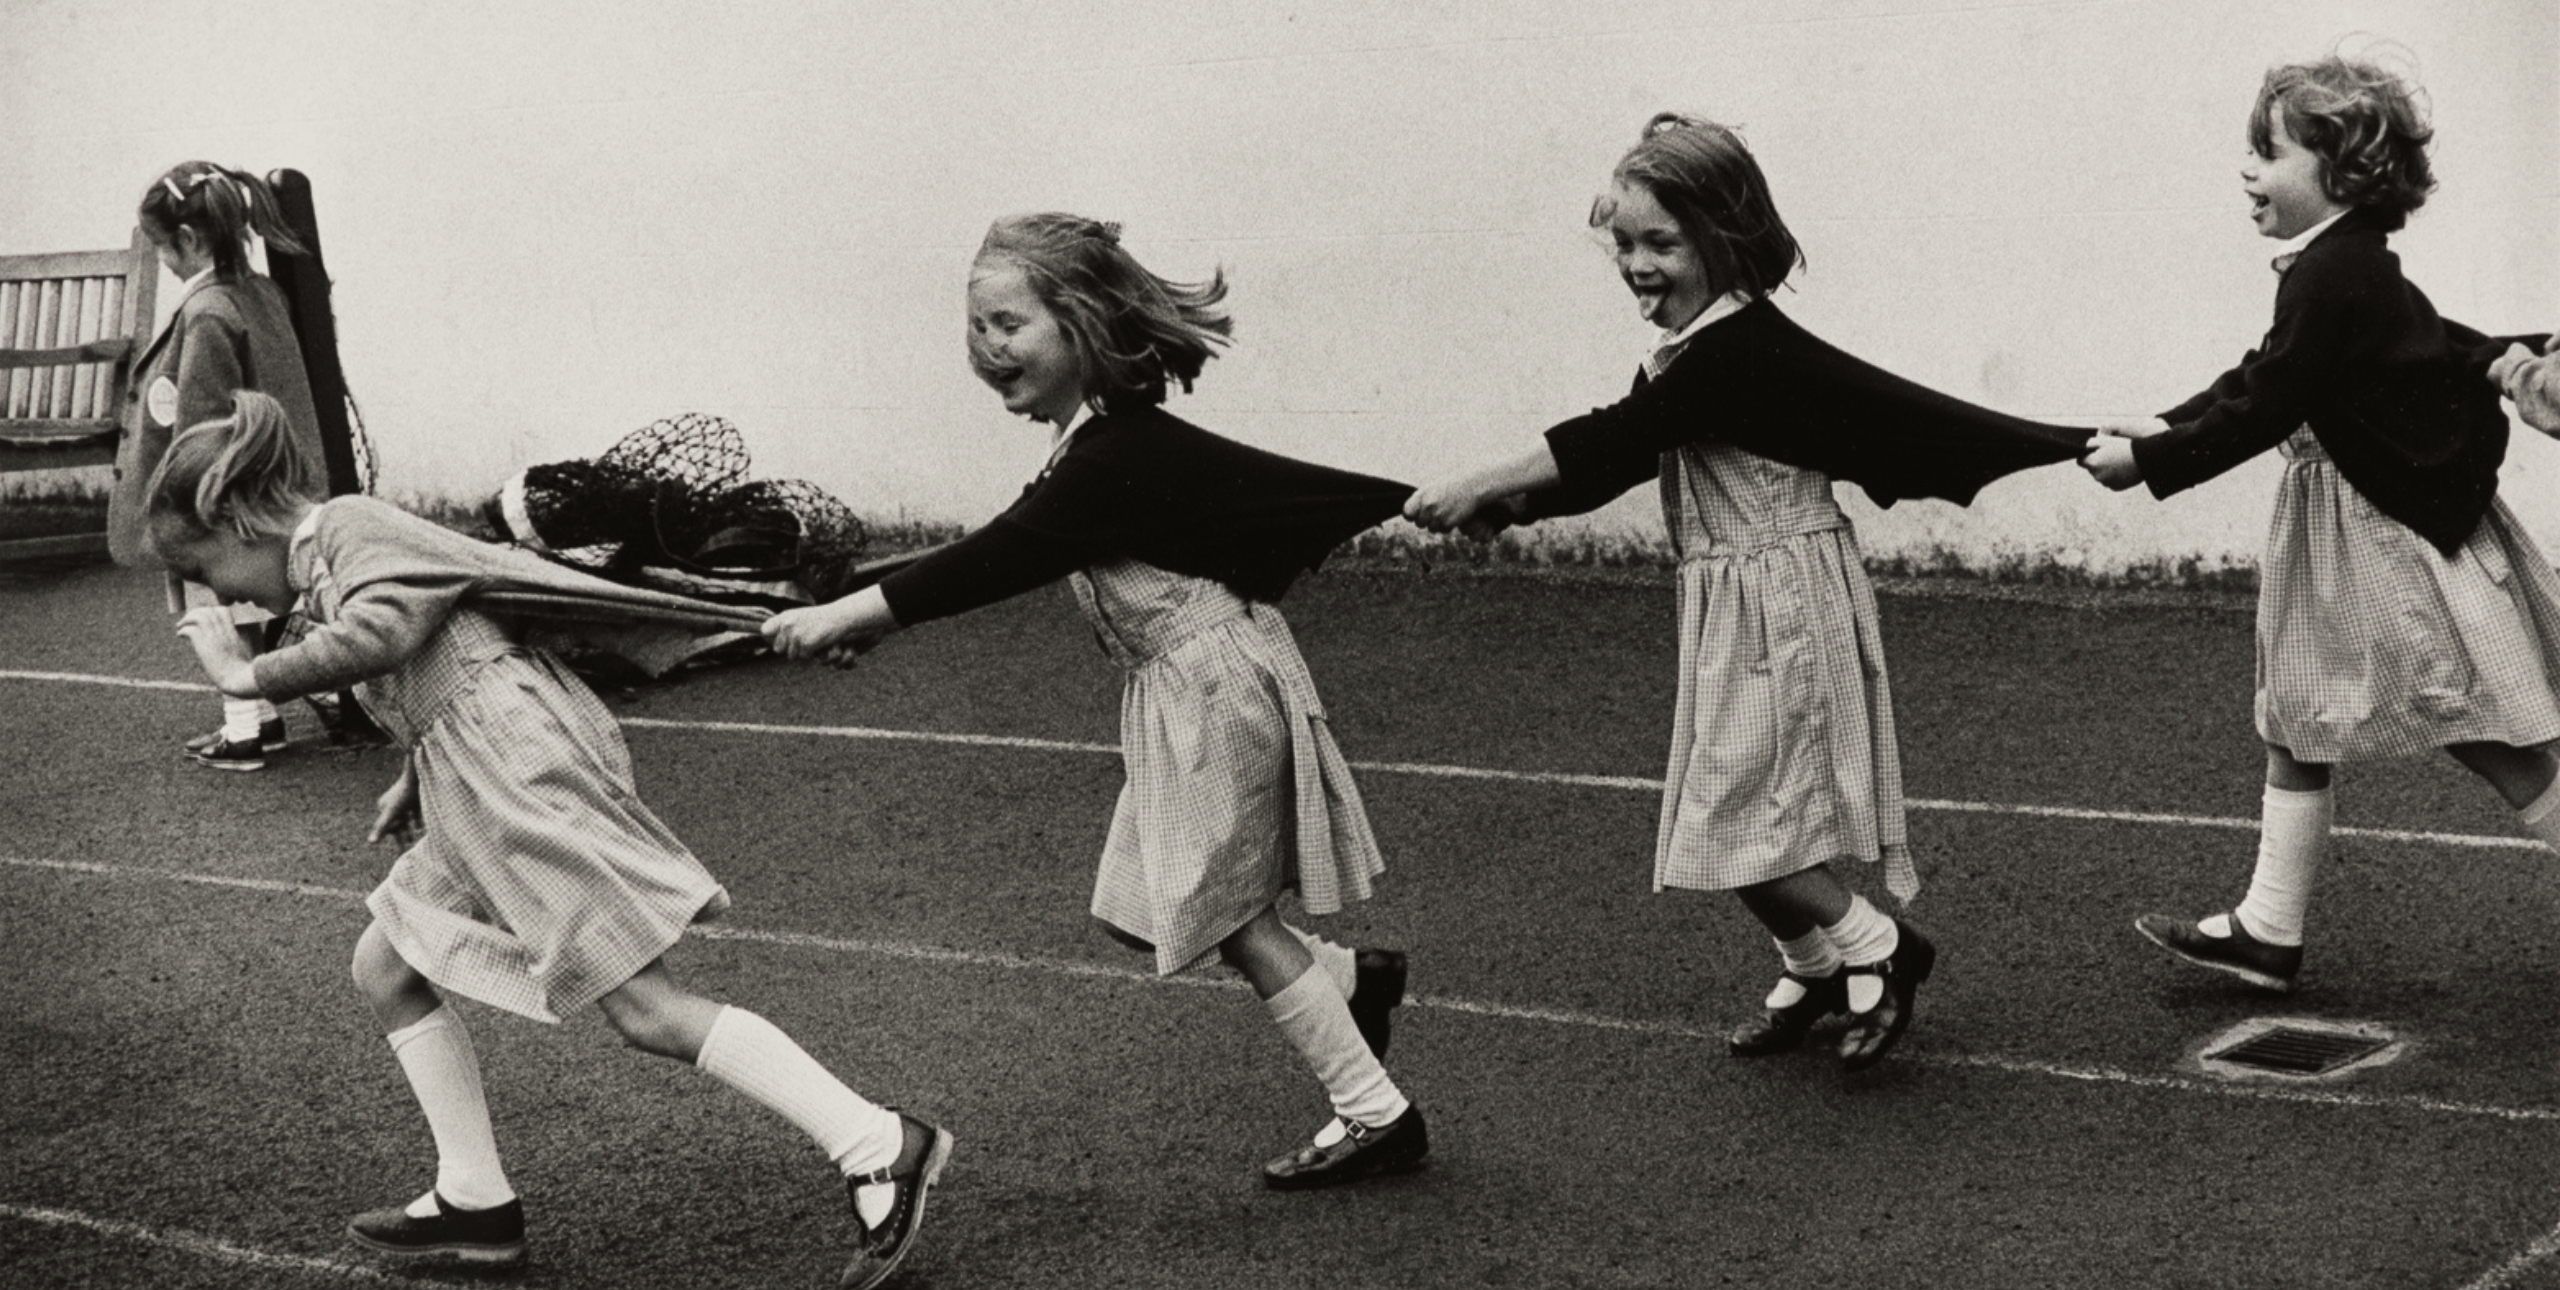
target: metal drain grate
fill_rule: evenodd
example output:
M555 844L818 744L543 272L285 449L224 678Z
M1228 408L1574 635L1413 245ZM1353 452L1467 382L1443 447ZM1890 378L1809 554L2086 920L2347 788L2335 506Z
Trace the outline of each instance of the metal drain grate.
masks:
M2319 1075L2329 1073L2379 1052L2390 1045L2391 1039L2350 1033L2279 1026L2204 1055L2207 1060L2295 1075Z

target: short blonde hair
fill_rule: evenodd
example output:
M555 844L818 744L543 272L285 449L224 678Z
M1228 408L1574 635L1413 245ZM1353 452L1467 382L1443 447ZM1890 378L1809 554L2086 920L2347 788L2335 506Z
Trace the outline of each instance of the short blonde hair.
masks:
M255 390L234 390L232 415L191 425L174 438L147 485L145 514L154 547L165 555L172 547L226 530L245 540L288 535L300 512L320 495L318 466L296 448L286 413L273 397Z

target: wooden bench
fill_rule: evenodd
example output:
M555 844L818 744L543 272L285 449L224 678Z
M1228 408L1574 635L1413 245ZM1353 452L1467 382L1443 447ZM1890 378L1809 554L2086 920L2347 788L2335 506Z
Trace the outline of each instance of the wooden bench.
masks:
M128 249L0 256L0 474L110 464L115 460L119 419L138 352L148 341L161 267L154 247L137 227ZM103 553L104 529L94 533L0 541L0 558Z

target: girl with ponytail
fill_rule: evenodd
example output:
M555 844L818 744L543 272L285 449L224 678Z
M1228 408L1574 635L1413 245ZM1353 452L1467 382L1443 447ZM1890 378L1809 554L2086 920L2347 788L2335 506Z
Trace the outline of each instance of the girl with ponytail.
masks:
M144 531L145 488L178 430L227 415L234 390L249 389L271 396L292 450L308 460L305 494L313 502L325 495L317 414L283 290L252 266L253 236L276 252L301 252L268 185L253 175L197 160L172 167L145 189L136 212L141 229L158 248L162 263L184 284L170 320L140 357L123 410L109 517L110 549L120 564L148 564L150 553ZM205 767L237 771L262 770L266 754L285 747L287 731L279 713L263 700L226 700L222 729L189 740L186 753ZM252 652L265 646L272 626L265 611L246 604L231 606L233 625ZM172 601L189 609L217 603L203 586L172 587Z

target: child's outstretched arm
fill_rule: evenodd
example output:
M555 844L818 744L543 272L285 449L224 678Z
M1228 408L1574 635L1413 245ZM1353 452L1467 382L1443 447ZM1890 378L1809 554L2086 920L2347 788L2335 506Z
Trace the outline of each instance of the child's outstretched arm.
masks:
M770 648L793 659L822 658L837 666L850 666L853 658L902 626L890 609L884 593L876 584L829 603L783 611L766 620L760 629Z
M1562 476L1552 452L1543 437L1530 449L1467 473L1446 478L1416 490L1403 506L1404 516L1419 526L1438 532L1463 530L1473 537L1485 537L1523 516L1515 501L1521 494L1557 486Z

